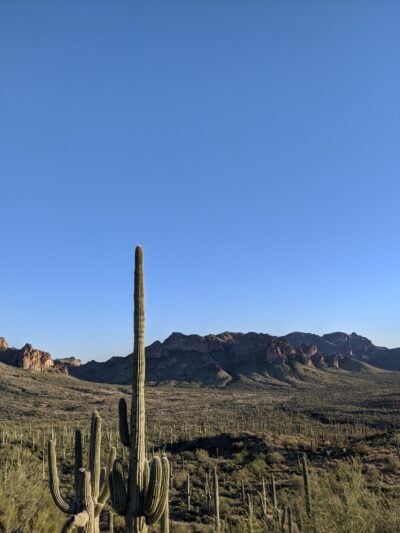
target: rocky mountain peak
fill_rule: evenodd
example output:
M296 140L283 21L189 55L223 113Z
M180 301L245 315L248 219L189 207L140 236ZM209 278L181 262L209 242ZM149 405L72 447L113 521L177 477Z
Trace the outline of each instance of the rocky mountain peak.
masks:
M5 338L4 337L0 337L0 351L5 350L9 348L9 346Z
M34 348L30 343L26 343L21 349L9 348L6 342L7 347L0 351L0 362L2 362L26 370L41 372L52 370L66 374L68 374L68 367L60 361L54 361L50 353Z

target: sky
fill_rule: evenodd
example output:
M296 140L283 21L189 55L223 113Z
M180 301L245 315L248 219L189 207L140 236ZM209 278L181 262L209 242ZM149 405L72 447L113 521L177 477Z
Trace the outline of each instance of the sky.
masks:
M227 331L254 331L280 335L296 330L321 334L337 330L360 333L385 346L400 346L399 224L400 220L400 5L398 1L243 0L141 1L70 0L0 1L0 334L14 347L28 342L55 355L103 360L113 355L126 355L132 348L132 299L134 246L141 243L145 254L147 343L167 337L172 331L203 334Z

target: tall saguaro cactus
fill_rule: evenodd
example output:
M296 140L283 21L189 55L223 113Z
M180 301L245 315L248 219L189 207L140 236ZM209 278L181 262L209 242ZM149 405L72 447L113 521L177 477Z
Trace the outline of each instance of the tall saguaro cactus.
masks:
M82 436L81 431L77 429L75 435L74 495L69 498L64 499L60 492L56 453L55 440L50 440L48 444L49 478L50 490L55 503L61 511L71 516L66 522L63 528L63 533L75 531L82 533L100 533L99 523L100 513L110 495L108 480L109 474L115 459L115 448L111 448L108 468L101 468L101 419L96 411L92 416L89 455L89 467L86 471L83 466Z
M145 322L143 259L143 249L138 245L135 252L134 299L134 341L132 391L130 426L128 424L126 400L121 399L119 403L119 422L121 442L129 448L129 458L128 479L126 483L124 467L121 461L115 461L112 473L110 477L110 484L113 507L117 513L125 517L125 533L143 533L147 531L147 526L158 522L162 516L168 503L168 491L170 474L168 458L163 454L162 458L155 456L149 463L146 459L145 436L145 399L144 395L145 375L145 343L144 338Z

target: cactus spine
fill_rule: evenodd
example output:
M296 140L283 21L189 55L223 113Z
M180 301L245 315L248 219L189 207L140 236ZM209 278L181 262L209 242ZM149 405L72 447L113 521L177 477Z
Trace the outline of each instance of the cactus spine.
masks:
M108 476L115 458L115 449L111 450L107 469L100 466L101 443L101 419L96 411L92 417L89 456L89 470L83 469L82 435L80 430L75 430L75 451L74 480L75 492L73 497L66 500L61 496L59 485L55 441L51 439L48 444L49 482L50 489L54 502L61 511L72 516L65 523L63 532L71 531L77 528L77 532L88 533L99 533L100 529L99 524L100 513L109 497Z
M145 434L145 399L144 395L145 375L145 343L144 338L145 322L143 259L143 250L139 245L135 251L134 300L134 342L133 365L132 396L130 426L128 424L126 400L121 399L119 403L119 426L121 443L129 448L129 457L128 480L125 484L125 471L121 461L115 461L114 466L110 479L112 501L115 511L119 514L125 516L125 533L146 533L148 525L154 524L160 520L165 510L168 500L168 487L170 479L169 461L164 454L162 458L155 456L149 463L146 459Z

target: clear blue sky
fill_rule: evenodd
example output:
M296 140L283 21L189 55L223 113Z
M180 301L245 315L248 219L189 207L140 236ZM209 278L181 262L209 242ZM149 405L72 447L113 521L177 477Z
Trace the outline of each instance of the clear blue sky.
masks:
M400 220L400 5L399 1L243 0L164 1L2 0L0 4L0 333L17 347L28 341L58 356L67 355L98 359L129 353L132 343L132 270L134 245L142 243L145 253L147 304L147 341L164 338L172 332L261 331L279 335L295 330L323 333L336 330L355 331L382 345L400 346L399 224Z

